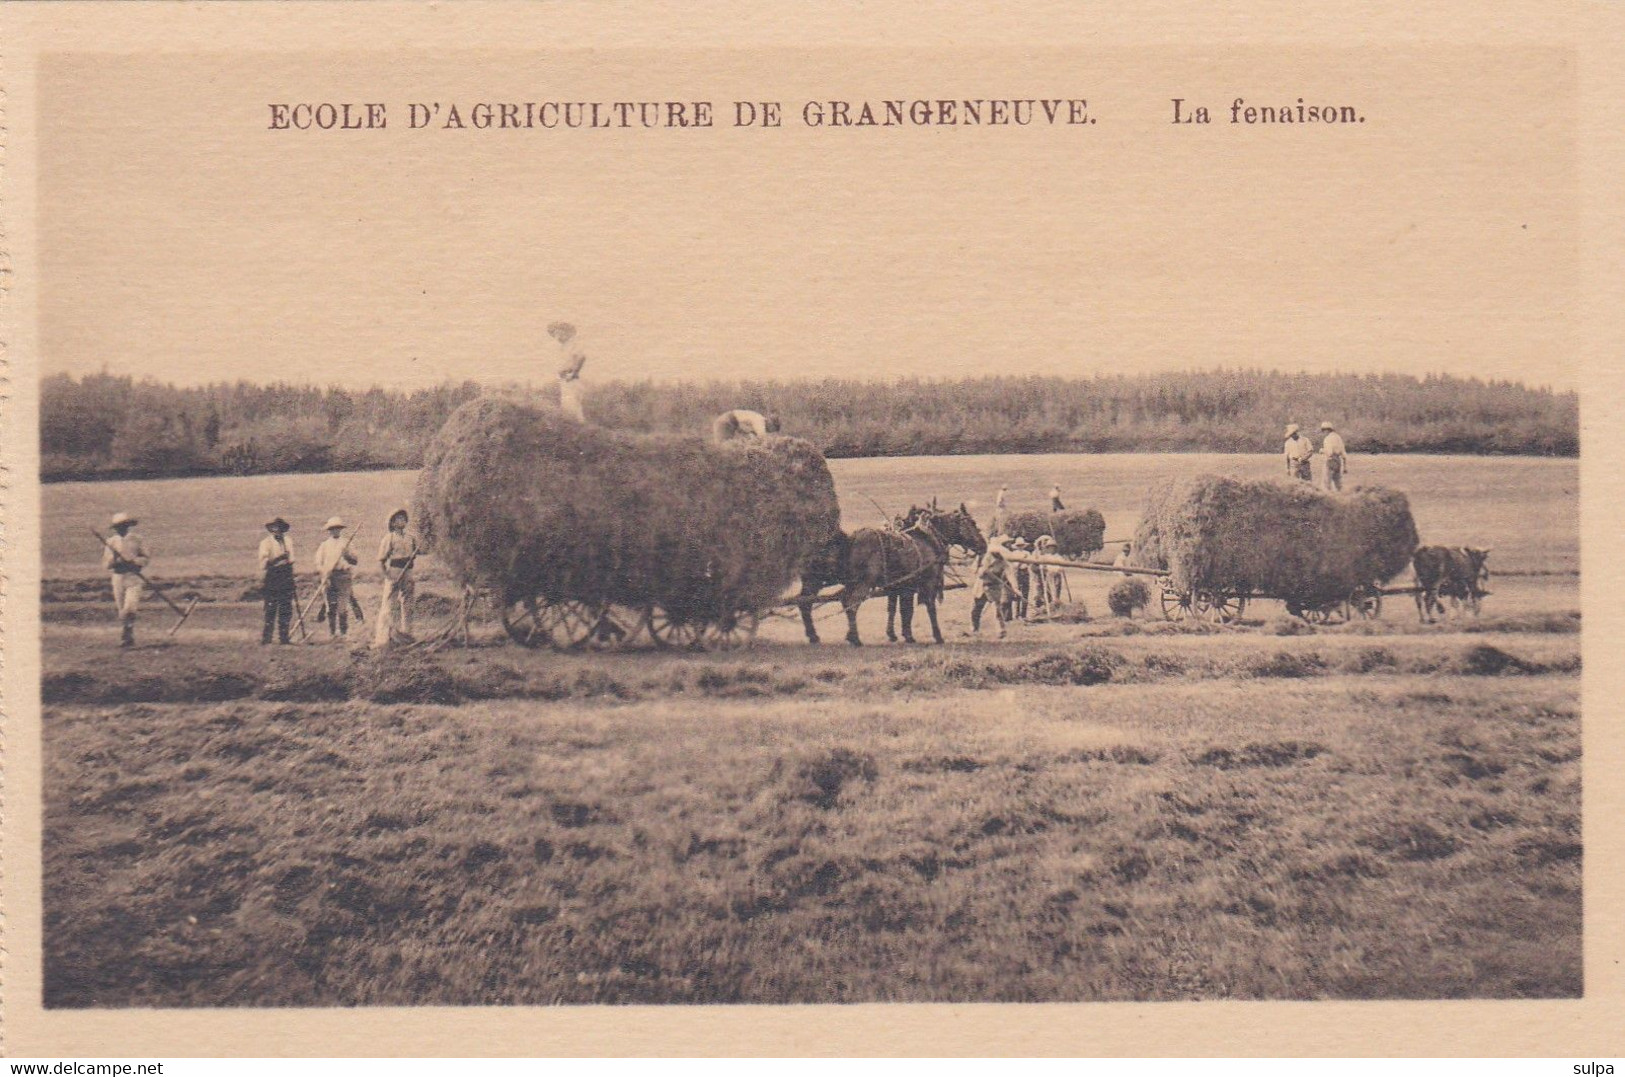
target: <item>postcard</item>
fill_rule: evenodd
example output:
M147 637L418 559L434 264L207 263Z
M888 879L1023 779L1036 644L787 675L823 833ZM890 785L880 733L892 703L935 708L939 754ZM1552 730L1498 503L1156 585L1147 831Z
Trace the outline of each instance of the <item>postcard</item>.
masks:
M1249 17L1048 4L1019 13L881 5L812 13L785 5L225 5L7 5L4 20L6 298L4 640L5 1050L16 1056L579 1054L1620 1055L1625 1012L1618 547L1620 14L1597 6L1453 5L1427 12L1248 6Z

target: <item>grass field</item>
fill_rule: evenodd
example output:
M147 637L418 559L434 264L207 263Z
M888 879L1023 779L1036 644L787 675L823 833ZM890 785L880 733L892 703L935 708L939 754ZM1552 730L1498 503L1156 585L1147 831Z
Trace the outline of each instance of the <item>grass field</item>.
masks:
M266 505L312 529L332 510L378 519L400 498L410 476L320 476L46 488L44 666L46 1004L54 1006L140 1006L1577 997L1582 991L1578 547L1573 461L1360 459L1364 478L1409 488L1426 539L1493 544L1499 574L1483 617L1421 626L1408 599L1392 599L1380 620L1312 629L1265 601L1224 629L1102 616L1111 574L1072 572L1076 622L1013 626L1008 641L966 639L966 592L949 593L945 648L885 646L883 603L864 609L865 648L805 646L793 619L769 618L754 650L719 655L636 650L563 655L512 647L488 621L468 648L371 654L333 645L258 648L251 556ZM1009 480L1014 504L1035 503L1052 480L1127 530L1145 482L1190 460L1037 458L836 462L848 525L932 493L955 501ZM163 577L204 600L173 642L161 637L171 618L148 602L137 649L119 651L102 581L73 536L116 506L144 513ZM428 563L420 608L430 626L448 610L450 589ZM1259 473L1274 461L1218 457L1238 473Z
M335 512L365 528L357 543L368 553L375 549L389 512L410 500L414 471L46 485L42 490L44 577L98 574L100 548L87 529L103 528L114 510L140 514L143 534L159 556L153 570L158 576L252 575L264 520L280 514L295 524L294 539L306 562L321 536L319 525ZM1209 471L1252 477L1274 477L1281 467L1275 456L1099 454L904 458L831 461L846 527L872 525L880 519L879 505L894 514L937 495L947 504L966 500L985 525L999 484L1008 482L1010 508L1047 508L1050 483L1059 483L1070 506L1099 508L1108 522L1108 538L1129 537L1137 523L1147 488L1165 477ZM1349 481L1395 487L1408 493L1424 543L1494 546L1492 565L1498 572L1578 572L1578 462L1570 459L1399 456L1355 457Z

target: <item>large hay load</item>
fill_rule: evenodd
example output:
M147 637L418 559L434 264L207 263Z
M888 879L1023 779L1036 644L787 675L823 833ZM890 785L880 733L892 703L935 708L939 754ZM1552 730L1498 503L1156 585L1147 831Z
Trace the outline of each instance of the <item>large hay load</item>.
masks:
M594 620L610 605L659 615L662 625L701 626L756 615L775 605L810 556L839 531L839 513L833 481L823 456L808 442L779 436L713 445L697 438L628 435L566 420L558 412L499 398L480 398L454 411L430 445L415 490L416 517L424 542L461 582L492 592L504 605L570 611ZM545 642L562 642L549 626ZM581 642L567 630L563 642Z
M1236 595L1268 595L1301 609L1324 607L1381 586L1406 568L1419 540L1405 494L1382 488L1359 488L1347 493L1327 493L1300 483L1240 480L1210 474L1162 484L1151 492L1133 544L1133 564L1167 572L1178 591Z
M1010 512L1001 517L1000 526L1003 533L1035 542L1043 535L1050 535L1056 540L1058 554L1065 557L1084 558L1104 548L1105 522L1101 514L1094 509L1064 510L1058 513L1034 511Z

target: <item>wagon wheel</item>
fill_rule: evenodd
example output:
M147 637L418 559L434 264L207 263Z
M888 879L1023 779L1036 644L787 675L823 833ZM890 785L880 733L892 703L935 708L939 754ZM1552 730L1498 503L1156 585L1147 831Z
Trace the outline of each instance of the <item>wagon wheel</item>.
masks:
M1231 623L1239 619L1245 608L1246 600L1244 596L1220 592L1204 592L1196 594L1195 607L1198 614L1210 621L1223 624Z
M651 606L644 611L643 626L653 641L659 648L699 649L702 645L706 625L702 622L675 620L663 607Z
M753 641L759 625L759 617L753 611L740 611L715 622L708 622L701 627L699 644L708 650L731 650L749 646Z
M502 609L501 620L510 637L522 645L532 648L549 647L562 650L582 646L592 638L603 616L604 608L574 601L553 603L534 595L508 602Z
M1345 622L1349 617L1349 606L1345 603L1335 603L1328 605L1304 608L1299 615L1310 624L1329 625Z
M1183 621L1194 615L1193 597L1190 593L1177 591L1169 585L1164 586L1160 585L1160 605L1165 618L1171 621Z
M1349 620L1359 619L1368 620L1380 619L1382 612L1383 597L1380 590L1362 587L1356 590L1348 601Z

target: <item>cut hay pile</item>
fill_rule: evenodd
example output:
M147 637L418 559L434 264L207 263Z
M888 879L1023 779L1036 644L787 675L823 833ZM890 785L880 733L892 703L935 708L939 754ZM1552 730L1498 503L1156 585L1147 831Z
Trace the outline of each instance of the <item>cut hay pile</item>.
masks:
M1112 613L1119 617L1131 617L1137 611L1147 606L1150 599L1149 589L1141 579L1130 578L1116 582L1108 592L1107 600L1108 606Z
M1132 545L1135 565L1168 571L1178 589L1267 594L1307 608L1347 599L1357 588L1384 584L1407 567L1419 540L1405 494L1382 488L1359 488L1347 493L1327 493L1297 482L1246 481L1208 474L1162 484L1152 491Z
M454 411L431 443L415 490L415 519L426 547L443 561L460 582L492 590L505 603L533 595L551 601L611 602L635 608L657 605L678 620L703 620L745 610L759 613L774 605L806 560L839 530L839 512L832 478L822 454L804 440L774 436L713 445L696 438L635 436L569 421L551 408L535 408L500 398L480 398Z
M1063 557L1084 558L1104 548L1105 522L1101 514L1093 509L1067 510L1057 513L1034 511L1009 512L1000 518L1000 530L1005 534L1035 542L1040 536L1049 535L1055 539L1058 553Z

